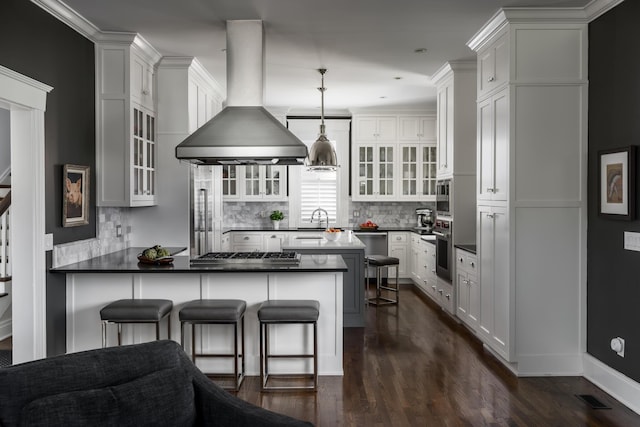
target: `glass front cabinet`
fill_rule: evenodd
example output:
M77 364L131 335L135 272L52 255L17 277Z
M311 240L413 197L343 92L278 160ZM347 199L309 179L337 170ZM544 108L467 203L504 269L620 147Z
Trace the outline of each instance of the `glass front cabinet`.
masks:
M252 165L240 166L224 165L222 175L223 195L225 199L232 199L252 201L270 200L281 201L287 199L287 193L286 189L287 181L287 171L286 166L264 165Z

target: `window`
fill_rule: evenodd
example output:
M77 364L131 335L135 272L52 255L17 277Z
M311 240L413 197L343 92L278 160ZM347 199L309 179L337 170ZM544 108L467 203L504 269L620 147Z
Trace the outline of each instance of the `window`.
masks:
M300 223L309 222L314 209L321 208L327 211L329 218L329 222L335 224L337 220L337 172L315 172L309 171L305 168L301 168L300 193Z
M314 220L313 225L310 221L312 212L319 207L326 210L329 216L329 221L332 226L344 226L347 222L349 161L350 119L325 119L326 131L327 136L337 151L339 167L337 171L329 172L308 171L304 166L295 166L289 167L289 226L296 227L317 227L318 223ZM318 136L320 119L296 119L288 119L288 128L309 147L314 143Z

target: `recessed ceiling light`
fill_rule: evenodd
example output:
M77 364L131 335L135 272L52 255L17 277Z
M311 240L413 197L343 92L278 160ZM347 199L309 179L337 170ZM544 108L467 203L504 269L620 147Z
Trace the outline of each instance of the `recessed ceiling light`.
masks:
M384 96L380 96L380 99L385 99L388 97Z
M399 76L394 77L395 80L400 80L404 78L400 76Z
M414 53L426 53L427 51L427 49L425 48L418 48L414 50Z

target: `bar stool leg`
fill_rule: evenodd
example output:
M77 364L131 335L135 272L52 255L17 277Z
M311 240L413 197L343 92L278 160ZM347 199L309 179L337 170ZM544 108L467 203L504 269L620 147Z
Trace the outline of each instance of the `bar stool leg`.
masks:
M157 342L160 338L160 322L161 320L157 321L159 322L155 322L156 330L156 340Z
M318 343L317 334L317 322L313 322L314 336L314 353L313 357L314 361L314 391L317 391L318 381L318 348L317 341Z
M105 321L103 321L102 324L102 348L105 348L107 343L107 326Z
M121 346L122 342L121 336L122 334L122 325L121 323L117 323L118 333L118 346Z
M192 350L192 360L195 365L196 361L196 324L192 322L191 326L191 330Z

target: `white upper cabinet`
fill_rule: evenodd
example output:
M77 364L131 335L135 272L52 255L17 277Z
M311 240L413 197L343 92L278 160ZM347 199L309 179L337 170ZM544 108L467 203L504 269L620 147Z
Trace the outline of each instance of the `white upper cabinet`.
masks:
M471 61L452 61L445 64L431 77L437 89L437 173L438 179L447 178L452 178L456 175L474 176L475 172L476 127L475 123L476 115L476 63Z
M286 182L287 171L286 166L262 165L248 165L240 167L239 166L242 178L241 185L242 192L240 198L244 200L275 200L286 200L287 196L286 191Z
M435 184L437 164L436 135L436 119L434 115L419 114L414 115L354 116L355 132L351 155L352 163L352 197L354 201L386 200L391 201L435 201Z
M96 43L97 130L96 147L97 206L151 206L157 204L157 142L156 101L154 95L154 68L161 55L137 35L118 35L112 40L104 40Z
M492 91L501 87L507 83L509 79L509 48L507 35L504 34L499 37L490 45L482 50L478 51L478 93L479 97L485 96Z
M420 116L400 116L398 120L398 128L399 130L398 141L426 141L431 142L436 140L436 121L434 117Z
M396 141L397 137L397 118L394 116L363 116L354 118L355 128L355 140L380 141Z
M356 143L354 147L353 165L352 172L354 182L354 186L352 196L353 200L393 200L397 198L396 192L397 160L397 144L393 143L389 144L379 143L370 144Z

